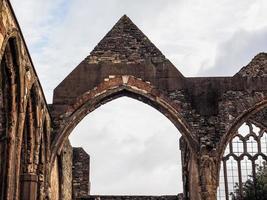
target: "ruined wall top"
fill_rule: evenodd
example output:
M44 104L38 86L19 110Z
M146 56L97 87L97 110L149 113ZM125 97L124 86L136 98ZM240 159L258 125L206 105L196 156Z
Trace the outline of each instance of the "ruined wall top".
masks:
M243 77L267 77L267 53L259 53L259 54L255 56L249 64L241 69L237 74Z

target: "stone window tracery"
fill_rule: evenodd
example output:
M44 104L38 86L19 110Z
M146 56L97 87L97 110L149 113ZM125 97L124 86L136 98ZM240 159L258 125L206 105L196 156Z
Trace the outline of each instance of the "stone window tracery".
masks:
M217 192L217 196L218 200L230 200L232 196L231 195L235 190L238 187L241 192L242 190L242 186L248 179L254 180L258 169L263 163L267 161L267 130L262 127L259 127L254 124L250 122L248 122L240 127L237 134L231 140L227 146L221 163L220 178L219 187Z

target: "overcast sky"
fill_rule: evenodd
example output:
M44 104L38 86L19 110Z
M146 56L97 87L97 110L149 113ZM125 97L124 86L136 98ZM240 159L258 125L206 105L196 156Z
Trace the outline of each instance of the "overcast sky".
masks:
M222 0L218 1L210 0L90 0L10 0L13 6L31 54L37 72L48 102L52 102L53 89L83 60L123 14L127 14L132 20L185 76L232 76L243 66L247 64L257 53L267 51L267 0ZM161 114L149 106L128 98L121 98L103 106L86 117L78 126L71 137L72 144L76 146L82 146L90 153L92 162L92 192L104 194L162 194L166 193L175 194L182 190L181 185L181 172L179 171L180 155L178 144L179 134L173 125Z

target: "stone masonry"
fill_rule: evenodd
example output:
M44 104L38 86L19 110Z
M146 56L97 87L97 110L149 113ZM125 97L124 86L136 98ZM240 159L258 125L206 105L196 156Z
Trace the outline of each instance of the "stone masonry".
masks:
M89 195L90 193L90 156L82 149L84 148L73 148L73 164L72 169L73 169L72 173L73 181L72 179L73 189L73 197L74 199L84 197Z
M82 119L100 106L122 96L126 96L136 99L153 107L167 117L177 128L182 135L181 144L183 171L183 177L184 199L197 200L215 200L219 179L220 164L225 149L228 143L236 134L237 129L245 122L252 121L266 128L267 92L267 53L261 53L257 54L248 65L244 67L232 77L184 77L178 70L126 15L122 17L93 50L54 90L53 104L48 105L14 12L9 0L0 0L0 57L1 61L0 80L0 194L0 200L52 200L71 199L72 193L76 195L85 185L81 175L85 172L76 169L82 166L90 167L81 160L84 156L71 151L67 138ZM175 196L153 197L103 196L87 196L83 199L115 199L119 200L130 199L153 199L170 200L179 198ZM72 155L75 163L71 165Z

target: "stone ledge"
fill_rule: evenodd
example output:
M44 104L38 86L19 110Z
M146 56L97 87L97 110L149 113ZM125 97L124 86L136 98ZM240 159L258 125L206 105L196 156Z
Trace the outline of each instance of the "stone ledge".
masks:
M183 195L181 194L177 195L169 195L155 196L137 195L102 195L92 195L85 197L77 199L78 200L183 200Z

